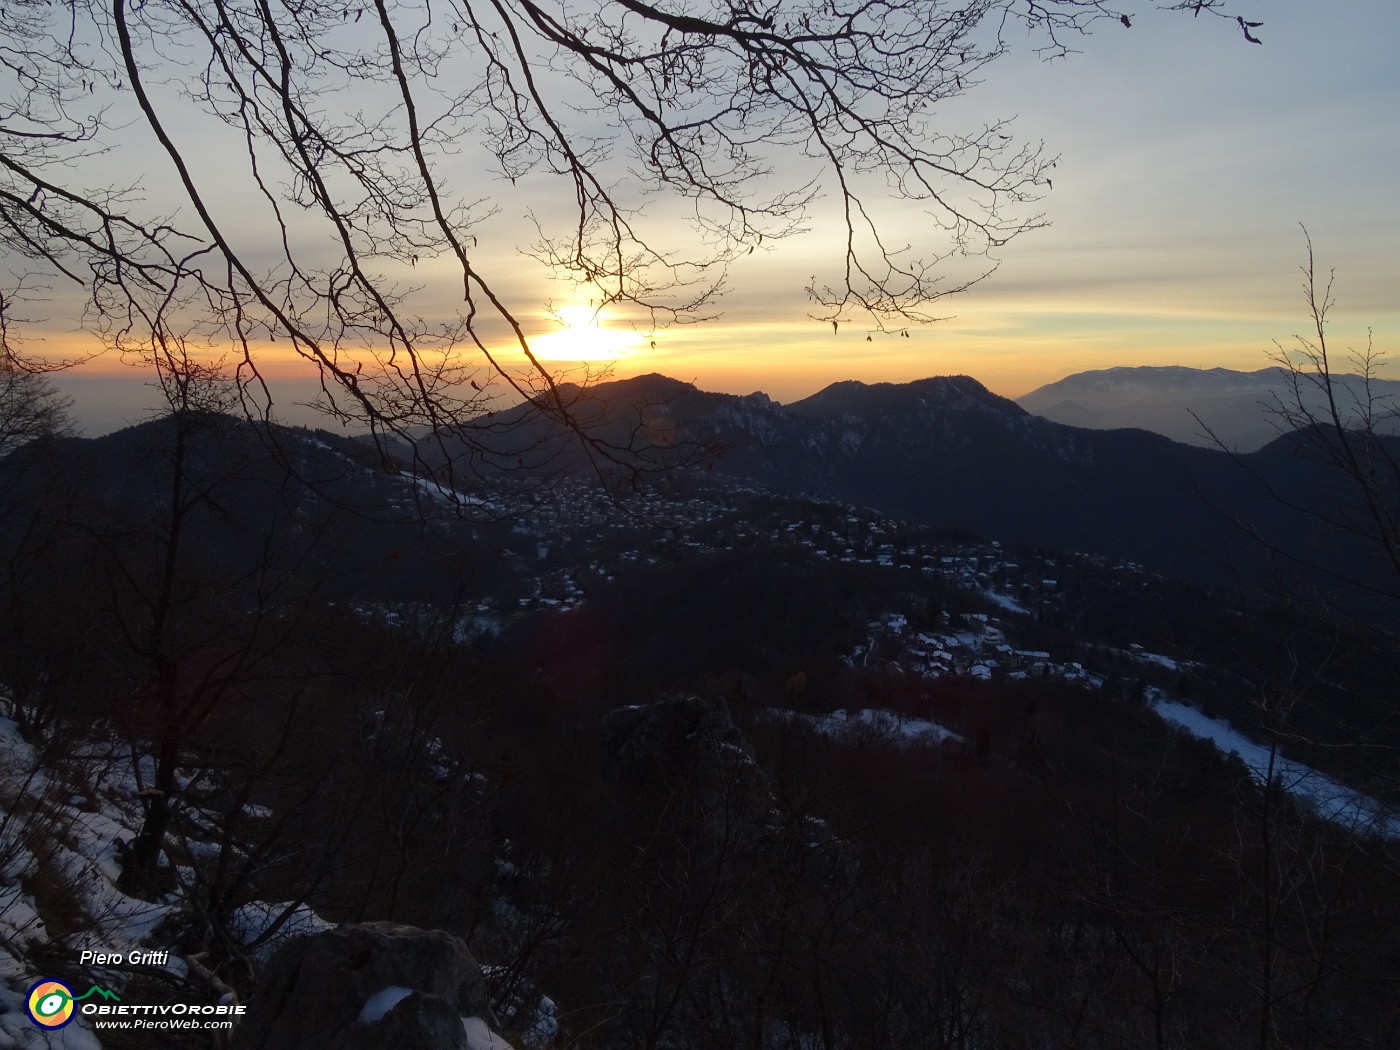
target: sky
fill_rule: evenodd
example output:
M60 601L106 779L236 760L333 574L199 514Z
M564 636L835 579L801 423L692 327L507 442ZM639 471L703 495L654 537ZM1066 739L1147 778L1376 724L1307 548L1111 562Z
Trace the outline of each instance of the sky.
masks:
M1306 260L1305 225L1321 266L1336 269L1335 335L1344 342L1364 343L1367 326L1375 329L1377 347L1396 347L1400 326L1400 67L1400 4L1352 1L1337 4L1259 3L1262 46L1250 45L1228 24L1167 14L1141 19L1130 30L1104 23L1083 45L1083 53L1049 65L1025 59L992 71L969 105L1017 117L1020 134L1043 139L1060 160L1043 206L1052 228L1025 234L1003 250L999 272L964 295L942 304L952 319L893 340L813 329L797 316L767 327L757 340L743 324L761 325L759 307L741 306L716 327L668 337L671 374L724 377L725 389L762 388L784 400L840 378L901 381L929 374L969 373L999 393L1014 397L1074 371L1123 365L1179 364L1254 369L1267 365L1266 352L1306 327L1299 266Z
M990 67L981 86L946 111L950 123L1015 116L1015 132L1059 156L1052 189L1039 204L1051 226L1019 237L999 251L1000 267L986 281L936 307L943 321L889 337L859 322L833 328L810 317L803 289L816 261L833 258L834 244L821 230L766 248L733 268L718 318L701 325L641 333L622 315L603 318L598 332L570 290L525 276L512 244L490 257L527 308L521 311L540 351L561 371L584 353L622 377L656 370L719 392L761 390L782 401L796 400L839 380L904 381L931 375L966 373L1012 398L1073 372L1119 365L1182 365L1252 370L1266 366L1269 352L1307 327L1299 267L1306 260L1305 226L1322 270L1335 269L1333 346L1361 346L1372 328L1377 349L1394 350L1400 330L1400 144L1400 8L1393 0L1243 0L1263 46L1250 45L1229 21L1167 13L1141 14L1130 28L1103 21L1070 57L1045 64L1024 48ZM151 398L139 373L106 356L59 379L92 433L143 417ZM525 207L501 187L501 222L519 223ZM916 243L923 217L915 208L904 222ZM50 343L66 346L61 328L50 328ZM576 330L558 335L561 319Z

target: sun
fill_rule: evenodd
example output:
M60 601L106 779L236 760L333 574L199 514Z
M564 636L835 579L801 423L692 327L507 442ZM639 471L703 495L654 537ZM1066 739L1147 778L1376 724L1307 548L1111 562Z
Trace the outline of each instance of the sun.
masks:
M581 362L612 361L626 357L645 344L643 337L634 331L609 327L605 324L607 314L605 310L585 305L567 305L552 312L560 327L556 330L530 338L531 350L539 360Z

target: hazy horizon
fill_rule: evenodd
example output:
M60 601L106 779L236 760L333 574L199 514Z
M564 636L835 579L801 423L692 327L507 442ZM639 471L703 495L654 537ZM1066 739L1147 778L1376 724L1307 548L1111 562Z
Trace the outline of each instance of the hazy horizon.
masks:
M48 376L60 393L73 401L72 415L83 437L98 437L162 415L160 396L145 373L134 366L119 374L78 367L52 373ZM857 374L828 375L803 382L794 379L768 386L754 386L717 377L712 381L703 376L676 374L649 367L616 368L609 379L622 380L659 372L708 392L743 395L760 392L785 405L811 396L835 383L854 381L870 384L886 382L900 384L943 375L968 375L996 394L1014 400L1073 375L1113 368L1153 368L1184 367L1199 371L1226 368L1219 365L1184 365L1176 361L1113 365L1072 371L1023 390L1002 388L971 371L935 372L897 377L870 377ZM276 419L285 424L337 429L337 421L308 405L320 388L315 377L283 377L270 381ZM1261 356L1258 368L1225 369L1247 375L1269 367L1274 363Z

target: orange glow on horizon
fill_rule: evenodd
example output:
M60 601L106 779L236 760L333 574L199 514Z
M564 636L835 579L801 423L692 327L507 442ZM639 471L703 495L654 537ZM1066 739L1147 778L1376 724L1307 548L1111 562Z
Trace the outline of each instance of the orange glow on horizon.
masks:
M79 334L65 334L32 338L21 350L21 356L47 367L61 368L78 377L98 379L145 379L152 365L136 353L124 355L106 346L98 337ZM249 350L261 376L270 380L304 378L316 375L317 370L314 364L292 351L283 343L250 344ZM241 353L232 346L223 353L206 352L192 355L205 364L221 360L226 372L232 377L241 367L245 374L248 370Z
M646 335L587 306L562 306L551 320L555 330L529 335L531 349L546 366L592 365L609 368L617 379L655 371L715 392L747 394L759 390L782 402L801 399L837 381L903 382L939 375L966 374L1003 396L1016 397L1073 373L1118 366L1179 365L1252 371L1268 366L1275 340L1288 343L1296 320L1258 314L1228 319L1177 317L1172 313L1127 313L1082 306L1077 313L1064 303L1054 310L980 303L964 315L892 335L849 321L834 332L830 324L799 316L757 321L726 317L701 325L672 327ZM98 338L69 333L41 335L23 346L28 355L42 360L81 362L66 373L77 380L125 380L137 385L152 378L137 358L103 350ZM251 347L261 375L271 383L315 380L316 369L281 340ZM1393 343L1399 327L1392 317L1374 317L1376 346ZM492 350L504 368L527 367L518 346ZM1366 338L1340 323L1334 337L1344 347ZM462 348L459 364L488 366L468 348ZM242 357L231 348L223 360L232 373ZM364 353L367 373L370 369L372 353Z

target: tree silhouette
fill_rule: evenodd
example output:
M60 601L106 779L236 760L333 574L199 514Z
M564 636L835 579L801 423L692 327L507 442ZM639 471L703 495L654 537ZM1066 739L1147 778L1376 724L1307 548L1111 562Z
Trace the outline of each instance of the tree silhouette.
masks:
M0 460L34 439L69 436L73 430L70 415L71 401L59 393L46 378L44 364L23 353L14 329L25 322L14 314L16 303L23 291L22 286L9 293L0 290Z
M490 429L461 424L507 393L579 430L553 374L532 352L521 318L528 300L506 267L487 273L487 252L517 247L518 229L504 235L488 221L521 181L550 191L525 250L601 305L623 304L653 325L704 318L735 260L830 215L845 235L833 274L807 287L814 314L835 324L852 313L903 323L994 269L987 253L1044 222L1034 208L1053 162L1038 146L1017 143L1003 121L957 129L939 107L972 88L1018 33L1055 57L1096 20L1131 22L1104 0L921 0L680 3L619 0L580 5L517 0L446 4L366 0L330 5L288 0L173 0L64 3L8 5L0 14L0 78L7 116L0 128L0 244L17 265L83 291L86 323L112 347L147 358L174 340L238 354L244 402L268 409L270 366L285 349L317 369L324 409L401 439L456 426L470 447L490 448ZM908 242L906 220L883 203L891 195L926 214L933 244ZM1137 5L1220 15L1227 0L1147 0ZM592 441L596 456L624 459L627 450Z
M1337 352L1328 342L1329 314L1334 304L1332 271L1323 279L1317 271L1311 239L1304 230L1308 257L1301 271L1310 332L1295 337L1291 346L1278 345L1271 359L1285 371L1286 388L1270 405L1275 424L1297 442L1298 454L1324 465L1337 484L1329 499L1318 506L1294 507L1326 527L1335 544L1356 548L1368 554L1366 572L1335 570L1330 572L1344 588L1376 597L1392 605L1400 594L1400 516L1395 497L1400 488L1400 459L1394 434L1397 410L1392 398L1378 392L1376 381L1385 356L1375 348L1369 330L1364 348L1348 350L1342 363L1352 374L1340 372Z

